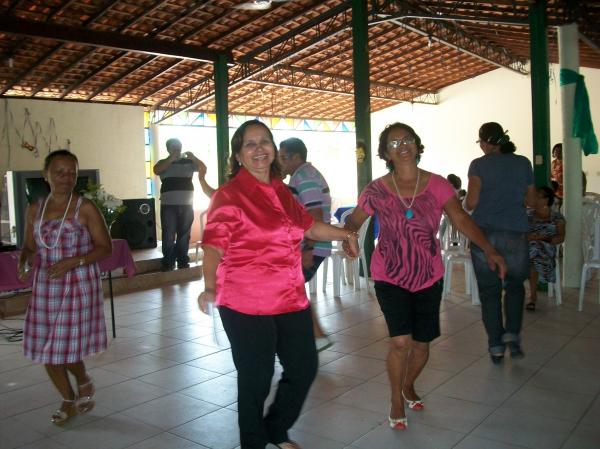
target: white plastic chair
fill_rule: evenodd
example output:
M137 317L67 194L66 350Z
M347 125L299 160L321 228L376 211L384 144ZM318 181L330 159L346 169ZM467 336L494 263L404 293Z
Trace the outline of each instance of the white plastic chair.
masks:
M199 261L199 252L203 250L201 248L203 232L206 224L207 218L207 211L205 210L200 213L199 220L200 232L200 236L199 240L196 241L195 248L195 260L197 264Z
M370 285L369 280L366 254L364 250L364 244L368 227L372 218L370 215L365 221L359 230L358 242L360 250L359 257L358 257L352 261L353 274L354 280L354 285L355 289L360 289L360 268L362 264L363 273L365 278L367 293L368 294L370 290Z
M452 273L454 265L458 263L462 263L464 267L466 295L471 296L472 305L480 305L478 289L470 252L468 239L457 230L450 221L448 223L445 230L444 236L442 236L442 255L444 266L444 273L443 298L450 293L452 282Z
M310 294L316 294L317 290L318 280L318 274L321 270L321 266L323 268L322 273L323 278L322 279L322 289L325 293L327 282L328 266L329 256L323 260L319 268L313 277L309 282L309 290Z
M556 281L553 283L548 283L548 298L555 297L555 305L557 306L562 304L562 287L561 280L560 263L559 256L561 253L562 244L558 244L556 249L555 264L556 264L555 273Z
M585 285L588 278L588 271L594 269L600 269L600 207L597 205L589 205L584 203L583 237L582 242L584 246L583 250L584 258L584 264L582 269L579 294L578 311L582 311L585 289ZM600 302L600 276L598 276L599 288L599 304ZM589 223L593 220L593 224Z
M361 251L359 257L347 265L348 269L346 274L349 282L353 283L355 289L360 289L359 264L361 260L367 285L367 292L369 292L369 285L366 262L366 257L364 251L364 241L366 236L366 232L371 219L369 216L359 230L359 244ZM334 296L340 296L340 283L346 283L344 279L344 270L343 263L348 260L341 246L332 250L331 256L333 263L333 278ZM343 213L339 224L344 225L347 218L352 213L353 208Z

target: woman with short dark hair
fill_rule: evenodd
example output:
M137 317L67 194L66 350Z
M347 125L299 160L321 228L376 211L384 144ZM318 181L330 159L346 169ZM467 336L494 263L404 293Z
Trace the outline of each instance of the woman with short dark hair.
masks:
M456 228L484 249L487 262L502 277L504 273L504 262L466 212L462 209L451 184L441 176L421 169L418 165L424 146L413 128L403 123L394 123L386 127L380 135L378 151L379 157L385 161L390 173L367 184L360 195L357 206L345 223L346 229L357 231L369 215L377 215L380 221L380 231L377 246L371 260L371 272L378 301L385 318L390 338L387 366L391 389L391 404L388 422L393 429L402 430L407 427L405 402L411 410L422 410L425 404L415 391L415 382L428 360L430 342L440 335L439 310L442 295L443 267L440 242L437 237L442 212L446 213Z

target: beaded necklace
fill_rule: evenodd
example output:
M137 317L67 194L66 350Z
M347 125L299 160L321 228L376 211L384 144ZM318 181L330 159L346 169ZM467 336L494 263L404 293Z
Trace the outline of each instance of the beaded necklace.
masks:
M42 235L41 230L41 226L48 201L52 195L52 193L49 194L44 203L37 231L41 242L43 246L47 249L54 249L58 244L63 226L66 216L70 207L71 201L73 196L71 191L68 203L67 205L60 224L54 243L51 245L46 244Z
M393 172L391 173L393 182L397 195L399 199L406 209L405 214L406 218L410 220L414 217L414 213L412 209L415 199L419 184L420 176L420 170L421 169L417 168L417 178L413 194L410 203L407 205L404 201L401 196L396 182L395 177Z

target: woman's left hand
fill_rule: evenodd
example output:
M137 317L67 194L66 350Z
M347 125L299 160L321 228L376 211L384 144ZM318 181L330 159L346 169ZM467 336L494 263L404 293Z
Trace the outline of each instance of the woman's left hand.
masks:
M69 257L71 258L66 258L50 266L47 271L50 278L55 279L63 277L67 272L75 268L79 265L79 258L75 257Z

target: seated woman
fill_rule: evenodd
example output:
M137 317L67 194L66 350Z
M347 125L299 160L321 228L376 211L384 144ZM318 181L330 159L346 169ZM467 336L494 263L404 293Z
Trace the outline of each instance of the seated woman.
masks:
M552 209L555 197L551 188L544 186L537 189L537 199L534 208L528 210L529 232L528 236L529 244L529 256L531 264L530 279L530 300L526 307L530 312L535 310L537 298L537 286L538 280L548 283L556 282L555 270L556 266L556 255L557 245L564 241L565 233L565 219L561 213Z

